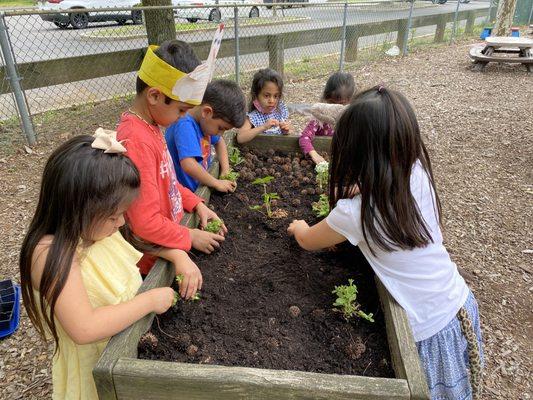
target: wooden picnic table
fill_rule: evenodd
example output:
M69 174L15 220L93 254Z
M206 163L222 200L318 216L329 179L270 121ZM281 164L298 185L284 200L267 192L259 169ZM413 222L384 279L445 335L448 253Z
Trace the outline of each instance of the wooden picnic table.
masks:
M470 49L470 55L475 65L475 69L482 71L486 65L490 62L520 63L526 66L528 72L533 72L533 39L520 37L487 37L484 44L480 46L475 46Z

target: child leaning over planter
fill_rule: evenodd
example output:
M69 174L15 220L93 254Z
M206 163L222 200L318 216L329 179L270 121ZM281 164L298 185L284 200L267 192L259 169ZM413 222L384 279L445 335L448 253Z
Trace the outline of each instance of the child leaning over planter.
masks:
M160 47L150 46L139 70L136 87L137 95L131 108L122 115L118 128L118 137L127 149L127 155L139 170L141 177L140 196L131 204L126 213L126 219L129 231L133 233L126 238L142 250L159 246L188 251L193 247L206 253L212 252L224 239L222 231L216 234L197 229L190 229L179 224L185 210L198 214L201 226L205 226L210 219L218 219L217 215L204 204L201 199L178 182L161 127L167 127L173 123L188 110L201 102L210 75L200 76L215 62L211 52L208 59L209 65L200 64L189 45L179 40L165 41ZM180 271L176 265L176 273L184 275L185 281L194 286L194 293L201 279L200 271L195 267ZM156 257L146 253L138 264L142 274L147 274L155 263Z
M267 68L256 72L253 78L251 89L251 98L249 108L248 117L243 126L239 129L236 140L240 143L244 143L251 140L261 133L270 134L289 134L292 130L292 126L288 120L289 115L287 107L282 100L283 88L283 81L281 76L274 70Z
M329 104L338 104L345 105L349 103L355 91L355 84L353 76L349 73L337 72L329 77L323 92L322 101ZM323 157L319 155L313 146L313 141L315 136L333 136L334 132L334 128L331 124L314 119L312 119L303 130L299 139L299 144L303 154L309 156L315 164L325 161Z
M397 92L379 86L357 94L338 122L335 134L332 139L329 189L331 212L326 219L311 227L304 220L293 221L287 230L305 250L316 250L328 247L347 240L359 247L377 275L391 294L407 312L422 365L425 370L432 399L480 399L483 355L478 307L474 296L457 270L444 246L440 227L441 210L428 153L422 141L417 120L412 108L404 96ZM352 189L356 184L360 193L354 196Z
M20 271L23 300L29 317L39 333L46 338L52 337L55 343L52 373L53 399L94 400L98 399L92 370L111 336L116 334L151 312L164 313L172 304L175 292L168 287L154 289L136 295L142 281L136 264L142 255L123 239L118 229L124 222L124 213L139 192L140 176L132 161L124 156L125 149L116 140L114 135L99 131L96 137L85 135L72 138L53 152L44 168L39 199L35 213L23 242L20 254ZM173 261L191 263L186 252L179 250L162 250L158 255Z
M235 127L239 128L243 125L245 118L245 98L239 86L233 82L225 80L218 80L208 84L201 104L188 111L187 115L169 127L165 134L169 150L173 160L178 180L181 184L195 192L200 183L221 192L234 192L237 183L226 179L217 179L208 173L212 160L212 147L214 147L220 164L220 172L219 176L223 177L230 172L230 168L226 143L220 136L226 131Z

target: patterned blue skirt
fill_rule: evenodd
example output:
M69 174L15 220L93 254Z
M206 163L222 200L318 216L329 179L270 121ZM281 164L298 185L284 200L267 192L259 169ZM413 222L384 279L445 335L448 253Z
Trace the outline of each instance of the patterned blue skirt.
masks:
M422 366L425 371L432 400L471 400L473 396L469 378L469 360L467 348L467 342L462 332L459 320L455 316L452 321L438 333L429 338L416 343ZM474 295L470 292L464 306L472 323L478 342L482 365L483 363L483 350L478 308Z

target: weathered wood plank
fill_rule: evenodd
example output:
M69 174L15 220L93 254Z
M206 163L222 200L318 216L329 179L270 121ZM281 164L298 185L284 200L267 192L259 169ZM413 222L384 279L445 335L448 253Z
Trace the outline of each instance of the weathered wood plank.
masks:
M24 90L67 83L99 77L108 76L130 72L138 69L144 56L144 49L136 49L88 55L74 57L40 61L18 64L18 71L22 78L21 84Z
M402 379L377 378L343 375L324 374L295 371L272 370L238 367L228 367L211 365L176 363L122 358L115 364L114 377L118 399L139 400L171 399L180 400L274 400L320 400L392 400L409 399L410 395L406 380Z
M292 135L269 135L259 134L251 141L239 146L264 151L271 148L275 150L288 151L292 152L296 151L300 151L298 140L300 137ZM331 144L331 137L322 137L316 136L313 142L313 145L317 151L325 151L329 152Z
M410 325L404 310L394 299L376 276L376 283L385 318L386 328L392 362L396 377L406 379L410 390L412 400L429 400L430 398L424 371L422 369Z
M138 70L144 54L145 49L134 49L112 52L17 64L22 80L22 86L26 90L130 72ZM293 48L341 40L342 27L330 27L312 30L289 32L277 35L282 37L283 49ZM396 31L398 27L405 24L406 19L394 19L385 21L364 23L346 27L351 45L347 52L347 60L354 61L357 53L352 51L359 37ZM240 55L244 55L262 52L268 52L271 48L275 49L279 59L280 50L279 46L272 47L271 35L260 35L239 38ZM433 25L441 26L444 21L448 22L453 20L454 12L439 15L417 17L412 20L412 28ZM202 59L206 59L212 40L205 41L190 43L196 54ZM218 58L234 56L234 39L226 39L222 41ZM458 21L472 17L472 13L477 17L485 14L485 10L459 11ZM0 89L0 95L11 92L9 85L3 85ZM0 81L6 79L5 67L0 66ZM348 32L357 33L355 36Z

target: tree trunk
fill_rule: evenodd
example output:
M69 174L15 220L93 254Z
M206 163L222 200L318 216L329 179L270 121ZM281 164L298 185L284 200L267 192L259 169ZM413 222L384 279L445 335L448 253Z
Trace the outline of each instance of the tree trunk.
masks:
M157 10L144 11L144 17L149 45L160 45L163 41L177 38L176 37L176 30L173 12L173 9L163 9ZM168 6L172 5L170 0L142 0L142 6Z
M496 18L496 23L493 32L493 36L510 36L510 29L512 25L516 7L516 0L500 0L497 11Z

